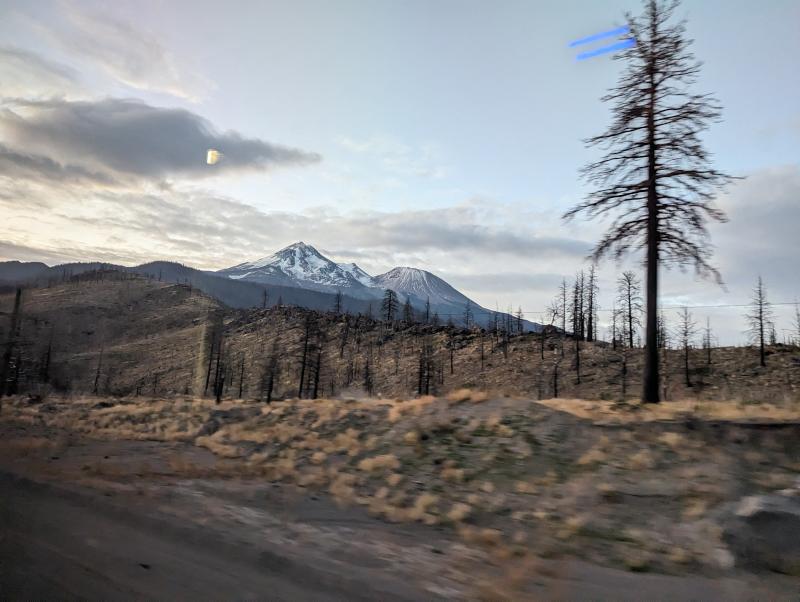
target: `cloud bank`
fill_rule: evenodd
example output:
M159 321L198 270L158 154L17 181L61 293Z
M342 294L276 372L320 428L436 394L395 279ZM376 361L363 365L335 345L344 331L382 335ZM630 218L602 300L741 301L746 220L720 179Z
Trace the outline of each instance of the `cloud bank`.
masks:
M247 138L236 132L219 132L204 118L185 109L156 107L137 100L107 98L90 101L71 101L58 99L43 101L16 100L8 103L0 113L0 139L18 155L45 157L63 166L75 164L89 171L150 178L185 176L200 177L233 170L263 170L281 166L296 166L314 163L322 159L319 155L275 144L256 138ZM224 154L224 159L216 165L207 166L206 155L208 148L216 148Z

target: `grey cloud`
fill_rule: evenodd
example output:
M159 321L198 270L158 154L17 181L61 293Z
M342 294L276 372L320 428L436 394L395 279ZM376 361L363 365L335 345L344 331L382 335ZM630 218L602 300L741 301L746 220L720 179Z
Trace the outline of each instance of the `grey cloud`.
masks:
M78 80L77 75L73 69L46 59L38 54L18 47L8 46L0 46L0 81L2 81L2 95L8 97L41 97L62 96L76 89Z
M286 165L303 165L319 161L320 155L269 143L260 139L246 138L235 132L218 133L207 120L185 109L155 107L136 100L106 99L97 101L71 101L57 100L31 102L17 101L0 113L0 132L7 141L29 153L50 156L55 161L62 164L78 161L89 170L109 170L117 173L156 178L175 175L203 176L236 169L265 169ZM212 166L206 165L206 152L211 147L224 153L222 161Z
M800 237L797 232L800 221L800 164L758 171L737 184L718 203L730 219L726 224L714 225L711 231L721 272L726 282L732 290L749 291L759 273L764 276L775 301L790 301L800 296L800 270L797 265L800 254Z
M44 180L52 182L91 183L106 185L114 185L114 181L111 177L105 174L89 170L80 166L59 163L51 158L39 155L19 153L12 150L0 143L0 176L6 176L19 180L25 180L29 179L40 182Z
M0 261L12 260L23 261L39 261L51 266L64 263L94 261L121 265L125 264L146 263L145 255L139 257L135 254L128 253L112 247L98 246L92 248L91 256L87 256L86 249L79 246L70 245L68 241L49 241L53 246L41 246L16 243L0 239Z

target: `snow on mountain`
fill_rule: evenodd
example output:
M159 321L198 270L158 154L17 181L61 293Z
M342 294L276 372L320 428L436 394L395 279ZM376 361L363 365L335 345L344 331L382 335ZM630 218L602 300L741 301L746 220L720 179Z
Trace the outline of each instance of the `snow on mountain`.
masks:
M425 270L409 267L397 267L374 278L376 285L385 289L391 289L398 293L414 297L423 303L430 299L431 305L455 305L464 306L469 299L442 279Z
M347 264L337 264L341 269L348 273L365 286L370 287L375 287L374 278L361 269L356 263L349 263Z
M392 289L397 293L401 303L407 299L420 312L430 300L430 309L442 318L446 316L458 323L469 302L475 323L484 324L489 322L494 312L479 306L442 279L425 270L409 267L396 267L383 274L373 277L353 263L337 264L324 256L312 246L299 242L288 246L274 254L252 262L247 262L222 270L217 273L232 279L248 281L268 285L279 285L326 292L340 292L350 297L365 300L381 299L386 289ZM526 322L526 327L535 330L539 325Z
M301 241L288 246L272 255L250 262L246 262L220 271L219 273L230 278L250 281L265 284L289 286L332 292L339 290L351 296L362 298L373 298L379 295L372 287L372 278L355 264L338 264L325 257L312 246Z

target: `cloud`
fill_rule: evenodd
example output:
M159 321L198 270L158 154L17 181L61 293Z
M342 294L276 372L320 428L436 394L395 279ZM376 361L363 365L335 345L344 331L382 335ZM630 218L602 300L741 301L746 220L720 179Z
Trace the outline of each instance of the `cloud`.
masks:
M0 140L26 154L45 156L62 165L75 164L91 171L106 171L123 175L158 178L179 175L203 176L231 170L264 169L288 165L303 165L319 161L319 155L270 143L260 139L246 138L236 132L217 132L207 120L185 109L155 107L139 101L108 98L103 100L70 102L65 100L31 101L16 100L0 112ZM206 155L208 148L215 148L224 154L224 159L214 166L206 165Z
M92 183L104 185L114 185L114 180L106 174L91 171L80 166L59 163L48 157L38 155L19 153L12 150L0 143L0 177L6 176L16 180L27 180L56 182L87 183Z
M207 79L179 64L175 56L166 49L155 35L134 27L129 23L103 14L84 11L73 3L64 7L62 11L65 16L58 27L43 31L65 51L97 66L108 75L126 85L141 90L164 93L195 101L209 92L214 86Z
M555 261L576 262L585 254L588 245L570 240L538 235L532 228L525 237L520 233L510 233L508 223L514 216L498 216L492 224L473 223L482 218L470 204L435 210L395 213L373 211L342 214L333 208L315 209L303 213L265 212L245 203L192 187L178 186L166 189L118 190L95 190L87 196L82 186L60 187L55 202L37 226L49 240L53 252L60 244L69 248L85 244L87 258L92 257L94 248L104 247L110 235L127 242L119 245L121 254L127 246L128 260L132 262L163 258L171 258L204 268L219 268L266 255L286 244L303 239L323 249L342 249L334 255L340 262L357 257L366 269L378 272L405 263L417 263L427 256L426 266L436 271L446 268L446 262L462 264L467 256L476 264L483 258L499 267L528 262L533 255ZM10 209L19 218L32 215L25 205L41 197L54 198L48 190L35 190ZM445 260L442 266L435 266L440 257ZM342 240L348 241L344 250Z
M56 96L64 96L75 92L78 88L78 77L75 71L68 67L44 58L38 54L22 48L11 46L0 46L0 81L3 81L1 96L10 97L45 98Z
M730 286L750 289L758 275L762 275L773 294L773 300L791 301L800 295L800 271L797 267L800 250L800 165L788 165L756 171L739 183L720 199L719 206L728 215L729 223L712 225L711 231L722 276Z
M88 188L82 180L53 178L36 185L15 181L16 188L0 187L0 202L5 219L3 258L98 260L132 264L166 258L204 269L217 269L267 255L289 243L304 239L337 261L355 261L373 275L397 265L413 265L436 273L486 307L522 306L525 311L542 311L554 296L563 275L569 282L576 271L587 266L584 259L599 226L587 224L587 230L557 228L558 217L496 203L474 200L448 207L400 213L373 211L342 212L333 207L319 207L301 212L266 210L180 182L170 187ZM718 204L729 213L730 222L713 227L712 238L717 245L716 257L729 288L728 293L710 282L674 270L662 272L662 304L691 304L746 303L757 274L764 276L771 301L791 301L800 295L800 281L794 260L800 253L795 231L800 219L800 165L759 171L733 186ZM698 322L710 316L715 333L726 343L742 342L744 308L693 309ZM599 268L601 323L608 317L619 273L628 266L642 273L634 257L621 265L604 261ZM779 329L790 324L785 310L779 314ZM673 320L675 311L668 309L667 318Z

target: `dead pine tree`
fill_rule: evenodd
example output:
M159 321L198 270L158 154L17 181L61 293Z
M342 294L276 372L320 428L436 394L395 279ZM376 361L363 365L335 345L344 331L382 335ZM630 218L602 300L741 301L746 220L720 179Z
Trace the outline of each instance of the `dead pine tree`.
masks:
M794 344L796 347L800 347L800 304L796 300L795 305L795 311L793 328L794 330Z
M238 387L238 399L242 399L243 392L243 388L245 372L245 354L243 353L241 354L240 363L239 386Z
M580 333L581 323L582 303L581 299L582 291L582 277L577 276L573 288L573 296L570 310L573 327L573 333L572 333L574 353L573 365L576 373L576 383L581 384L581 372L580 341L581 337Z
M271 403L275 387L275 383L278 378L279 363L277 337L273 342L270 353L264 364L264 368L261 381L261 397L267 404Z
M619 258L630 251L644 250L646 271L645 359L643 376L642 401L659 402L659 352L657 344L658 283L660 264L691 264L699 274L713 276L720 280L718 272L709 264L711 253L706 226L708 220L724 221L724 214L712 204L714 194L732 178L712 168L699 135L720 116L720 107L711 96L693 93L690 89L699 74L700 64L689 51L685 22L670 23L678 1L645 0L643 14L638 17L626 16L635 45L620 52L616 58L625 64L618 83L602 100L612 104L613 121L605 132L586 141L589 146L601 146L606 152L604 156L584 167L583 175L596 189L563 216L566 220L583 213L590 218L613 215L610 227L594 249L593 256L597 260L609 253Z
M403 307L403 321L406 326L411 326L414 322L414 318L413 309L410 302L409 298L406 298Z
M96 396L98 393L98 387L100 379L103 361L104 347L101 348L98 359L93 386L92 393Z
M617 338L618 336L618 330L619 310L616 308L614 303L612 301L611 314L611 330L612 350L616 350L618 342Z
M678 314L679 321L677 331L677 337L683 352L684 377L686 387L692 387L690 376L690 356L689 356L692 339L696 331L696 325L687 307L683 307Z
M420 350L418 380L418 394L419 396L432 394L431 381L435 382L435 364L433 354L433 346L427 338L423 342Z
M344 318L344 321L342 331L342 335L340 340L339 351L339 356L340 358L344 357L344 353L346 345L347 345L350 327L350 317L346 315Z
M745 315L749 325L748 333L751 341L759 347L760 366L766 367L766 360L765 343L767 334L767 330L772 322L773 314L771 305L767 299L767 293L761 276L759 276L756 285L754 289L749 312Z
M22 289L17 287L15 295L14 303L10 319L9 329L2 360L2 366L0 369L0 411L2 411L2 398L7 392L7 384L17 341L20 326Z
M309 353L312 328L312 320L310 312L305 318L302 343L300 377L299 378L298 392L297 396L299 399L303 397Z
M587 305L586 312L587 319L586 338L587 342L593 342L597 338L595 317L597 312L597 298L599 293L599 289L597 282L596 268L594 262L589 267L588 278L585 289L586 291L586 301Z
M208 394L209 386L213 384L211 378L214 367L215 358L219 359L223 336L223 325L221 315L213 315L207 320L205 333L208 333L203 342L204 346L208 345L208 357L205 382L203 393L204 396ZM212 385L212 392L216 390Z
M385 321L388 325L393 325L396 319L398 308L398 301L397 294L391 289L386 289L383 298L381 306L382 314Z
M706 363L707 371L710 373L712 362L712 353L713 339L712 332L710 324L710 317L707 317L706 324L706 328L704 329L703 340L703 347L705 351L706 355Z
M370 363L369 359L366 360L364 371L364 377L363 382L364 388L368 396L372 396L374 392L374 386Z
M633 348L636 329L641 326L642 299L640 282L633 271L625 271L618 279L618 296L617 300L620 306L627 336L626 342L629 348Z
M546 314L549 318L549 323L541 326L540 337L540 358L543 362L545 358L545 350L547 335L553 330L555 322L556 322L559 316L560 309L558 303L554 301L548 308Z
M334 313L338 315L342 313L343 307L343 296L341 290L337 290L334 300L334 305L333 309Z

